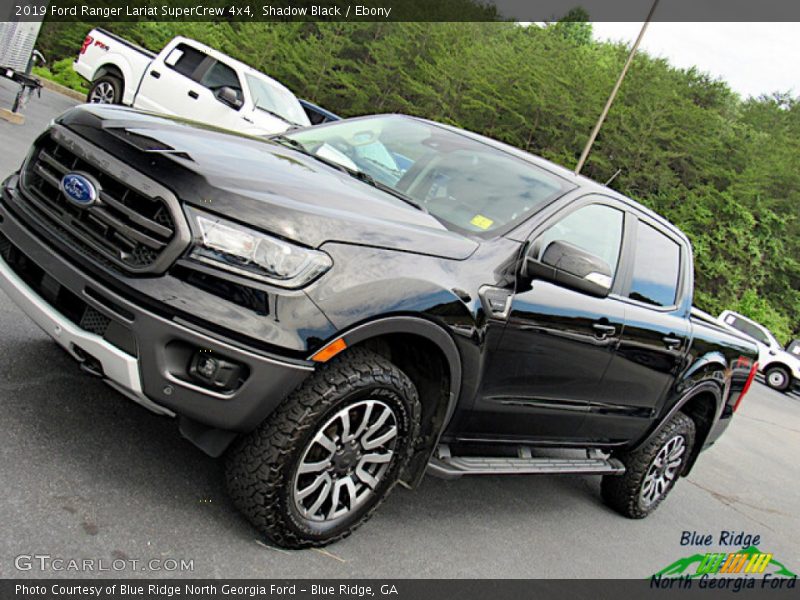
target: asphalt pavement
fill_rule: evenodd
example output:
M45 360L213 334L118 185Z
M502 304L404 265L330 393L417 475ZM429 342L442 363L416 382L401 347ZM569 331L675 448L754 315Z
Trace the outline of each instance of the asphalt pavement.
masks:
M520 578L644 578L682 557L704 550L680 545L684 530L714 537L713 552L722 531L760 535L759 547L796 572L800 571L800 484L797 461L800 451L800 397L776 393L757 382L723 438L701 457L693 473L681 482L658 511L644 521L625 520L600 503L598 478L575 476L484 477L445 481L427 477L416 491L397 488L372 520L351 537L324 550L288 551L269 546L234 509L223 493L221 462L207 457L181 438L174 421L151 414L78 369L77 365L0 292L0 567L0 577L113 576L219 577ZM0 178L17 168L32 140L52 118L75 102L45 89L28 105L26 125L18 126L0 121ZM94 560L95 570L103 565L111 571L54 570L53 559ZM13 89L6 81L0 82L0 106L10 107ZM179 570L180 561L191 562L192 570Z

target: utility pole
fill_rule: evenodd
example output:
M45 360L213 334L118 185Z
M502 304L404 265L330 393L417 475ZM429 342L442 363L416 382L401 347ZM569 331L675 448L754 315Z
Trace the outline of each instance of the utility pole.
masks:
M625 77L658 4L660 0L654 0L653 4L643 24L639 34L632 47L625 64L614 86L602 112L596 124L584 149L574 172L577 176L581 171L587 159L596 138L609 111Z

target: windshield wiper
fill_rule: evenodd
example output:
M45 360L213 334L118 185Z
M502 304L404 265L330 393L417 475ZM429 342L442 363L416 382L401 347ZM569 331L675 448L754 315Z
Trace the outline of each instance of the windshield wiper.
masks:
M294 139L281 134L268 138L272 141L292 148L318 161L344 173L351 174L351 170L337 162L318 155L315 153L309 150L301 143Z
M371 163L376 166L389 172L402 178L403 173L400 169L392 168L385 164L379 161L366 156L361 156L359 160L364 160Z
M355 178L384 192L392 195L413 207L427 214L429 211L422 205L403 193L390 186L379 181L369 174L363 171L345 168L348 173Z
M301 127L301 125L288 119L285 117L274 111L256 104L256 108L269 114L277 118L286 123L295 127Z
M335 161L321 156L309 150L300 142L292 138L281 134L273 136L269 139L283 145L288 146L329 166L345 173L375 188L392 195L413 207L429 215L429 211L426 208L398 190L377 180L369 174L360 170L350 168Z
M289 146L309 155L314 154L307 150L303 144L294 139L281 134L280 134L269 137L269 139L278 143Z

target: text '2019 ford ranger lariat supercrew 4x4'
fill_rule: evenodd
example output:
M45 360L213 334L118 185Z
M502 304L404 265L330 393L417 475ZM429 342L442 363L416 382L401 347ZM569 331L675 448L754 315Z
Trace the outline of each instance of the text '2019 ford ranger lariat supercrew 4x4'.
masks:
M631 200L539 158L475 134L406 116L379 116L340 121L263 140L117 107L88 105L66 112L36 141L20 171L3 182L0 210L0 283L11 298L89 372L155 412L178 417L181 434L211 455L227 454L226 484L234 501L252 523L274 541L288 547L318 546L343 537L368 517L398 480L413 487L426 471L445 477L479 474L572 473L603 475L603 500L626 517L641 518L655 509L695 460L724 430L755 376L754 344L692 313L693 272L690 244L674 226Z

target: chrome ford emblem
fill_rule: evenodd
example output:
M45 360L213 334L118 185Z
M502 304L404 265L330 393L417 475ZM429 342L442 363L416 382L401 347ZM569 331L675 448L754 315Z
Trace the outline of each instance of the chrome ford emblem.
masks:
M92 205L97 201L98 195L98 190L96 185L87 177L78 173L68 173L61 178L60 187L62 192L66 198L75 204L82 207L87 207Z

